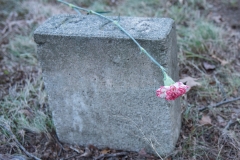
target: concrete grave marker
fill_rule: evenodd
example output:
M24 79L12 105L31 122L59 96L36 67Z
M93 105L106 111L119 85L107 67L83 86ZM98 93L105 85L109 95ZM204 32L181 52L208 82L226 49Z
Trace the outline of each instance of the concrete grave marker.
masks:
M179 135L181 123L181 112L179 100L169 102L163 99L156 97L156 89L163 84L163 76L160 69L144 54L140 54L139 49L134 42L115 26L106 20L96 16L64 15L60 15L51 18L37 29L34 34L35 41L38 45L38 53L43 71L43 75L51 109L54 123L58 137L60 141L70 143L81 145L86 145L91 144L101 148L107 147L133 151L138 151L144 148L148 152L153 153L153 151L148 142L151 142L156 148L159 154L167 154L173 150ZM166 18L143 18L121 17L119 23L162 65L166 68L167 72L175 81L178 80L178 75L175 27L173 20ZM147 143L144 139L144 137L148 139ZM117 18L110 17L117 20Z

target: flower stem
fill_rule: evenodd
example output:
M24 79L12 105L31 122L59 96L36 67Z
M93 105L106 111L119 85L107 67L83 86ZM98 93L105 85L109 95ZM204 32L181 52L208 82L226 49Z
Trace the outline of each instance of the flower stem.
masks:
M145 53L145 55L147 55L153 63L155 63L161 70L163 74L164 78L164 80L168 78L172 79L167 75L167 74L164 67L157 62L141 45L123 28L118 22L111 19L101 14L91 10L85 8L79 7L70 3L66 2L62 0L57 0L60 2L67 5L72 8L75 9L81 10L87 12L87 13L96 15L105 19L106 19L114 24L130 38L132 39L134 43L138 46L141 52Z

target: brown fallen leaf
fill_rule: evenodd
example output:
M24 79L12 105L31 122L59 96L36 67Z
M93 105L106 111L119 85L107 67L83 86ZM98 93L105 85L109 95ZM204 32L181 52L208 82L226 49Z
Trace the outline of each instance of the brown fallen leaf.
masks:
M203 115L200 121L198 122L202 125L211 125L212 123L211 124L211 120L210 116L206 115Z
M198 82L195 81L198 79L190 77L189 76L184 78L183 78L179 80L180 82L184 83L191 88L192 87L196 86L200 86L202 85Z
M101 154L105 154L110 153L110 149L106 148L107 149L103 149L101 152Z
M90 157L92 154L89 148L87 146L85 149L85 152L81 155L78 157Z
M217 67L214 65L210 64L206 62L203 62L203 67L207 70L213 70Z
M212 17L213 21L215 21L217 23L222 23L223 21L223 19L221 15L215 15L213 16Z
M29 116L29 117L34 115L27 109L22 109L18 112L24 114L25 116Z
M187 136L183 135L182 136L182 137L184 140L188 138Z
M221 116L217 116L217 120L219 125L223 127L226 126L227 123L226 122Z
M222 66L224 66L229 63L229 62L220 58L213 54L212 56L211 54L212 57L220 62Z

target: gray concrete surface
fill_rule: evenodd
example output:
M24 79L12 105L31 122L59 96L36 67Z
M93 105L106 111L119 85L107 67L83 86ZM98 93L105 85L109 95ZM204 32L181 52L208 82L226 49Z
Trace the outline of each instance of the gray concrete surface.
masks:
M116 27L106 20L96 16L60 15L51 18L34 31L34 37L35 41L38 45L38 55L43 71L43 75L50 106L56 131L60 141L74 144L85 145L91 144L101 148L107 147L132 151L138 151L145 147L146 152L154 153L151 147L148 143L150 142L155 146L158 153L162 155L171 152L174 148L179 135L181 123L181 112L179 100L171 102L156 97L156 89L163 85L162 74L158 66L151 62L147 56L140 52L136 45L124 34ZM141 18L121 17L119 23L159 62L166 68L168 73L174 80L178 80L178 72L176 46L175 24L173 20L165 18ZM116 16L112 18L117 20Z

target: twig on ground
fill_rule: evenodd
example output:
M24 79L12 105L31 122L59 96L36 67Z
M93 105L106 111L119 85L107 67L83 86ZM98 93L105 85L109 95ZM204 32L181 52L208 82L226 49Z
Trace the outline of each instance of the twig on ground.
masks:
M95 159L95 160L99 160L99 159L113 157L122 156L126 156L127 154L127 152L120 152L118 153L104 154L102 154L96 158Z
M74 154L76 155L73 155L69 157L63 159L63 160L67 160L73 158L77 156L79 156L79 154Z
M58 154L58 156L59 158L62 152L63 149L65 151L64 147L62 145L59 141L57 137L53 134L53 136L51 133L50 136L53 137L51 138L55 140L60 147L60 150Z
M80 151L76 148L72 146L70 146L70 149L74 150L75 152L80 153Z
M240 100L240 97L236 97L238 98L229 99L229 100L222 101L214 105L205 107L199 108L199 111L202 111L216 107L218 107L224 104L233 102L239 100Z
M36 160L42 160L28 152L21 144L17 139L15 135L13 133L10 127L10 126L5 123L5 126L4 124L0 124L0 127L6 131L9 135L12 139L13 137L13 139L21 150L28 156Z
M234 120L231 119L227 124L223 130L225 131L229 129L230 126L236 122L238 121Z
M217 158L218 159L219 159L221 151L222 151L223 145L221 145L221 147L218 153Z

